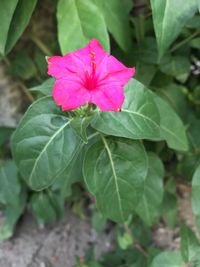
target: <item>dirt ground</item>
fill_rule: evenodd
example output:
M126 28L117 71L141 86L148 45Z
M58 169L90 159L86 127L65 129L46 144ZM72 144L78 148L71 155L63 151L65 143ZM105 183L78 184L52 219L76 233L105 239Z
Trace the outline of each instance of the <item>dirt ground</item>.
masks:
M76 257L83 256L90 244L94 244L95 249L95 253L97 257L111 248L112 237L112 233L98 236L96 232L91 228L90 224L86 220L82 220L78 217L67 210L65 221L58 223L52 227L46 227L41 230L30 213L27 213L17 227L16 232L13 238L0 244L0 267L72 267L75 262Z
M113 232L98 235L92 228L90 224L87 220L82 220L77 216L66 210L66 216L63 222L58 223L53 226L49 227L40 228L31 214L28 211L17 225L15 235L11 239L0 244L0 267L72 267L75 262L76 257L83 256L90 244L93 244L95 248L95 254L97 258L103 253L113 248ZM169 250L175 250L179 248L180 242L179 228L172 230L160 223L153 232L153 245L162 249ZM190 195L186 194L180 202L180 218L195 230L194 218L191 211Z

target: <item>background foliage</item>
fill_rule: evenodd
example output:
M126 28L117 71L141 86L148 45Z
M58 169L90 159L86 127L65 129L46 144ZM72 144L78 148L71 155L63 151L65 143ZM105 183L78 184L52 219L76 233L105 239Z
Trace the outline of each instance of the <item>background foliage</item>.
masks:
M69 0L49 1L56 27L48 43L35 37L33 24L29 23L33 11L41 8L36 0L11 0L7 1L1 0L0 5L1 22L0 27L0 58L9 64L8 70L29 89L25 89L29 100L34 101L23 117L13 135L13 128L0 127L0 203L6 219L0 227L0 238L3 240L12 236L15 225L27 206L31 209L39 223L51 223L63 217L65 202L77 211L77 206L82 207L80 213L87 212L88 205L96 199L97 211L95 207L91 220L96 230L100 232L104 230L109 218L119 223L116 227L116 250L103 256L99 262L94 261L93 252L88 253L84 262L79 262L76 266L125 266L134 267L190 266L200 266L199 241L191 229L179 222L177 216L179 189L182 185L192 191L192 207L198 230L200 226L200 140L199 136L200 124L200 87L199 83L200 65L200 19L199 14L200 4L199 0L153 0L149 1L115 0ZM85 118L65 115L55 105L50 96L54 81L47 77L45 57L55 54L64 54L86 45L90 39L96 37L106 49L128 66L136 66L136 76L126 86L126 100L120 113L96 113L95 118L89 116ZM181 251L161 251L152 245L151 227L155 225L161 220L169 227L181 226ZM20 38L28 24L27 33L29 42L34 44L31 49L20 49ZM15 158L15 163L12 159L9 145L12 134L12 153ZM61 157L61 163L57 165L57 157Z

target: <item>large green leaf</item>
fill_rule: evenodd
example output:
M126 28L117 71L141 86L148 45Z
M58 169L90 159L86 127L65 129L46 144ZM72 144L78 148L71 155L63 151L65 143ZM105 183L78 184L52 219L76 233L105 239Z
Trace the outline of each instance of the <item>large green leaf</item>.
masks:
M15 44L18 39L23 32L27 25L29 21L36 4L37 0L2 0L0 6L1 4L0 13L1 20L0 27L0 54L4 55L8 53L12 48Z
M28 24L32 14L37 2L37 0L19 0L18 3L17 7L14 14L11 24L10 23L9 33L6 46L6 55L11 50L21 35Z
M155 32L157 40L160 57L164 54L171 44L177 37L181 31L184 26L195 13L197 9L196 4L196 0L184 1L186 0L151 0L151 4L153 16L153 20Z
M70 52L82 47L88 43L90 39L95 38L99 40L105 49L109 51L109 39L104 18L101 12L97 6L90 0L59 0L58 5L57 13L58 27L58 38L61 50L63 54Z
M60 108L56 106L52 98L50 97L43 97L31 105L21 121L14 134L12 140L12 149L14 157L20 172L28 184L34 189L39 190L49 186L53 181L61 175L79 151L81 148L82 143L80 138L75 133L70 126L71 119L68 118L65 114L60 112Z
M131 79L125 87L125 101L122 107L122 111L117 113L115 112L97 112L96 119L92 122L92 126L99 131L109 135L124 137L134 139L166 140L168 147L179 150L187 150L188 146L185 128L181 120L169 104L148 89L142 84L134 79Z
M185 126L183 124L180 118L169 104L161 98L157 96L158 95L151 93L154 95L154 99L156 103L160 113L160 122L161 136L167 143L170 148L177 150L185 151L188 150L188 143L187 139Z
M127 8L124 2L120 0L111 0L107 1L103 0L95 0L96 4L99 6L102 11L109 31L110 31L114 38L122 49L126 51L130 49L132 45L131 42L131 31L129 23L129 16Z
M143 183L147 174L148 166L148 159L142 144L138 142L124 139L107 139L102 136L102 140L95 143L88 149L84 160L83 173L85 181L90 192L96 197L97 205L105 217L111 218L112 220L121 222L126 220L133 211L143 190Z
M182 267L184 266L183 263L181 256L179 252L175 252L171 251L169 252L163 252L157 255L153 260L152 265L151 263L150 267Z
M94 128L106 134L115 136L119 136L134 139L142 139L159 140L161 139L160 132L160 117L158 109L153 97L150 91L142 84L133 78L125 87L125 101L122 108L122 112L98 112L96 119L92 124Z
M148 154L149 162L149 166L147 175L144 182L144 191L137 207L136 210L138 214L143 220L147 225L152 225L155 220L159 215L160 213L160 209L159 207L162 201L163 195L163 182L164 170L162 162L156 155L157 154L150 153Z
M1 31L0 38L0 54L4 55L8 34L9 29L12 18L16 7L18 2L18 0L2 0L0 6L1 4L0 11L1 22L0 25L0 33Z
M85 153L84 144L82 144L82 148L80 152L76 154L70 163L67 167L63 172L52 186L52 190L55 191L59 192L60 198L63 199L70 196L72 192L71 193L71 188L72 184L78 181L82 180L83 176L82 173L83 157Z

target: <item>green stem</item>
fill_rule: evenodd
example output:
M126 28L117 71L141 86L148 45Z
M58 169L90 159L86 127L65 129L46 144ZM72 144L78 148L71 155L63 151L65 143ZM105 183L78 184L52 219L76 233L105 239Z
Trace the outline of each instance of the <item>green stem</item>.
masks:
M144 257L148 257L148 253L147 252L139 242L134 236L132 232L127 223L123 223L125 224L123 225L125 230L132 238L133 241L134 239L133 246L142 254L143 254Z
M91 109L93 105L90 103L88 103L88 105L86 109L86 112L90 112Z
M49 48L39 39L35 36L31 36L32 41L38 46L38 49L39 47L41 51L48 56L52 56L53 54Z
M34 103L34 98L30 92L26 87L23 82L19 79L18 78L17 83L23 92L32 104L33 101ZM8 58L6 57L4 57L3 60L7 66L11 66L9 65L11 64Z
M170 52L173 52L188 42L193 38L199 34L200 34L200 30L198 30L196 31L185 39L181 41L175 45L173 45L175 46L171 48Z

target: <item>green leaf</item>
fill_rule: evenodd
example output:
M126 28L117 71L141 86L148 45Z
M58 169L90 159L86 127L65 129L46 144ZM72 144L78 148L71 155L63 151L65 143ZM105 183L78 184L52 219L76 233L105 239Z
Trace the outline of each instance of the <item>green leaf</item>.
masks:
M129 247L133 245L133 240L132 236L128 233L126 232L122 233L118 232L117 237L118 244L121 249L124 250L128 249Z
M10 25L8 37L6 47L6 54L9 53L27 26L37 2L37 0L19 0L13 17Z
M196 0L199 12L200 12L200 0Z
M198 266L200 266L200 255L199 257L200 249L200 244L197 238L191 229L185 225L181 227L181 250L182 258L183 258L185 262L196 263L198 262L199 264ZM197 265L194 264L194 266L197 266Z
M9 139L11 135L14 130L14 128L8 127L0 127L0 146L4 144L4 142L5 142Z
M156 39L152 37L146 37L142 42L138 52L137 48L134 49L133 53L136 53L136 58L140 61L145 64L157 64L158 62L158 51L156 41Z
M32 211L39 223L43 223L47 222L52 223L56 221L57 216L53 206L52 205L51 201L47 193L43 192L39 192L32 195L31 199L31 203Z
M92 38L98 39L105 49L109 51L109 39L104 18L101 12L95 4L90 0L59 0L58 5L57 11L58 31L58 38L61 50L63 54L70 52L82 47L88 43Z
M59 191L60 193L60 197L63 199L70 196L72 192L71 191L72 184L73 184L78 181L81 181L83 177L82 173L83 157L85 153L84 144L82 144L81 151L78 151L70 163L60 176L58 178L52 186L52 189L55 191ZM79 166L79 168L76 167Z
M157 0L151 0L151 4L153 16L153 20L155 32L157 40L160 58L162 57L171 44L177 37L190 18L195 14L196 10L196 5L195 0L188 1L182 0L161 0L163 1Z
M28 24L29 21L36 4L37 0L10 0L4 1L6 0L2 1L1 2L0 16L1 18L0 33L1 31L0 40L0 54L4 55L8 53L13 47L21 35Z
M98 207L106 218L110 218L115 221L120 222L127 220L128 216L132 213L137 203L143 189L143 183L147 173L148 165L148 160L144 148L141 143L134 141L123 139L118 139L110 140L102 136L102 140L95 143L89 148L84 159L83 172L85 182L89 190L96 198Z
M192 29L199 29L200 25L200 18L198 14L197 14L194 16L187 22L186 27ZM200 1L200 0L197 0L197 2Z
M159 216L160 212L160 205L162 201L163 195L163 184L164 168L161 160L153 153L149 153L148 156L149 162L149 166L147 175L144 182L144 191L137 207L136 210L137 213L147 225L152 225L155 221L155 219Z
M122 49L122 50L127 51L132 48L131 35L131 29L129 23L129 17L128 12L129 12L124 2L120 0L111 0L107 1L103 0L95 0L96 4L99 6L103 13L108 29L113 36L116 41Z
M150 84L157 70L156 66L154 65L149 65L142 63L138 63L136 67L137 71L136 76L135 74L135 79L147 86Z
M54 78L50 78L46 80L41 84L39 85L29 89L32 92L38 92L42 94L42 96L50 96L52 94L53 86L55 82L55 79Z
M185 128L180 118L179 117L167 102L166 102L161 98L155 94L154 95L154 99L156 103L160 113L160 124L161 134L162 138L166 141L169 147L176 150L187 151L188 149L188 143Z
M189 45L193 48L200 49L200 37L199 37L192 39L189 44L191 44Z
M153 260L152 265L151 263L150 267L183 267L183 262L181 256L179 252L175 252L169 251L171 252L163 252L157 255Z
M34 52L33 60L36 66L37 66L37 71L38 69L39 74L42 77L46 78L47 70L47 62L45 57L46 55L47 54L43 52L37 47L35 47Z
M132 78L125 87L125 100L121 112L98 112L95 120L90 124L99 131L109 135L124 137L134 139L166 140L168 147L179 150L187 150L188 146L185 128L182 122L178 116L173 110L168 103L149 90L142 84Z
M27 195L25 190L21 190L21 187L20 189L20 193L19 195L15 195L15 202L11 203L12 204L7 203L2 209L3 213L3 220L1 217L0 230L0 240L5 240L11 237L13 234L15 226L18 220L24 211L26 203Z
M200 200L200 165L199 165L196 170L193 177L192 182L192 207L193 211L196 216L200 216L200 204L199 206Z
M77 117L72 120L70 124L71 126L79 137L82 139L85 144L87 144L88 143L86 131L88 126L89 126L90 123L93 118L93 116L90 116L86 117Z
M0 54L4 55L5 53L5 49L8 36L8 33L11 21L16 7L18 2L18 0L7 0L5 1L1 1L0 16L1 17L0 30L1 34L0 35Z
M161 71L166 74L174 77L179 81L184 83L187 79L190 73L190 66L191 64L188 58L181 56L176 56L172 57L171 56L167 57L166 61L161 64L160 67Z
M167 101L176 112L184 121L188 114L188 106L186 97L184 93L184 91L187 89L183 86L181 86L174 83L172 83L167 86L162 87L164 88L159 88L159 90L158 92L161 97Z
M13 161L9 160L0 165L0 203L5 205L10 204L14 204L16 203L16 199L18 196L20 192L20 185L17 176L17 170L16 166Z
M127 14L130 12L133 7L133 1L131 0L123 0L121 1L124 5L125 10L126 9Z
M22 176L31 187L36 190L40 190L47 187L55 181L63 172L67 167L81 148L81 140L70 127L71 120L63 113L61 113L59 107L57 107L51 97L43 97L31 105L22 119L15 132L12 139L12 149L15 160Z
M199 132L200 128L200 120L196 118L196 116L190 112L187 121L187 127L188 125L187 131L190 147L193 150L199 151L198 150L200 146Z
M10 67L11 68L9 68L12 75L18 77L22 79L27 80L34 77L36 75L37 71L36 67L33 61L29 55L26 52L22 51L17 53L16 52L15 58L14 58Z
M183 177L188 181L191 181L193 176L196 169L200 163L200 159L198 154L192 153L186 153L188 154L184 155L182 159L178 165L178 170L179 174Z
M122 112L98 112L96 119L92 122L92 126L99 131L109 135L124 137L134 139L142 139L159 140L161 139L160 132L160 117L157 105L156 104L150 91L142 84L135 79L131 79L125 87L125 101L122 108Z
M176 195L166 192L165 193L164 198L162 206L163 217L165 222L166 222L167 226L173 229L176 225L177 221L177 218L178 208Z
M105 229L107 220L105 218L101 213L97 212L95 212L92 216L92 226L96 231L98 233L102 233Z

